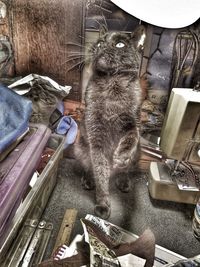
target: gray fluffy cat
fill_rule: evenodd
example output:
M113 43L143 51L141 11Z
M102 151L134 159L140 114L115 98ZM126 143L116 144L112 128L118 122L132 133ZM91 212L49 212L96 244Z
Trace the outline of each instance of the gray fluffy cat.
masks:
M140 47L139 42L144 35L144 26L139 26L134 33L128 34L117 32L107 32L90 48L92 70L92 74L87 86L85 96L86 107L83 121L80 130L80 139L75 148L75 153L85 170L85 174L82 179L82 183L85 189L89 189L96 188L96 197L95 214L105 219L109 217L111 210L110 206L109 185L110 176L115 176L117 187L124 192L128 192L130 188L131 184L127 174L129 171L134 169L139 157L140 114L141 96L141 91L138 76L139 65L141 59L139 51Z

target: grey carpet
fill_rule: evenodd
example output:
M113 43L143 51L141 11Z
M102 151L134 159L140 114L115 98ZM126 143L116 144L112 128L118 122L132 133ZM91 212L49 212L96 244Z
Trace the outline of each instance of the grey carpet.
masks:
M112 212L109 221L135 234L140 235L146 228L150 228L153 232L155 236L157 244L186 257L191 257L200 253L200 242L193 236L192 225L192 219L195 205L182 204L164 201L154 200L149 196L147 184L147 174L139 174L133 178L134 186L131 192L127 193L121 193L115 186L114 181L111 182L110 190L111 194ZM50 256L66 209L70 208L74 208L78 210L78 214L77 221L74 228L72 238L77 234L82 234L83 232L79 219L84 217L88 213L93 214L95 196L94 191L87 191L83 190L80 183L81 173L80 169L75 160L64 158L60 163L58 175L58 181L43 216L44 219L53 223L54 227L53 233L46 252L45 259Z

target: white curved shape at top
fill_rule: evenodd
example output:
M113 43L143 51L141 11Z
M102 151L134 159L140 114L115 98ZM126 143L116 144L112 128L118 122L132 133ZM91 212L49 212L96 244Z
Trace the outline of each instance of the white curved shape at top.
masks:
M200 15L200 0L110 0L115 4L128 13L141 20L146 22L160 27L169 28L182 28L188 26L192 24L199 19Z

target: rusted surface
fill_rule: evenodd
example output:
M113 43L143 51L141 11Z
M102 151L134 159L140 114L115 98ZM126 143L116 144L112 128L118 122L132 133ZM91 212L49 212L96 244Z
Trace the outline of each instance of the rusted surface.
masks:
M69 53L73 51L79 52L82 50L81 46L76 46L69 45L67 44L73 42L81 45L83 39L79 36L83 36L84 8L84 1L76 0L72 1L68 0L16 0L12 2L12 14L10 23L12 26L12 30L14 50L16 75L26 75L30 73L37 73L41 75L46 75L55 80L62 85L72 85L73 89L69 97L78 101L81 97L80 84L81 76L78 67L68 72L68 71L78 60L67 62Z

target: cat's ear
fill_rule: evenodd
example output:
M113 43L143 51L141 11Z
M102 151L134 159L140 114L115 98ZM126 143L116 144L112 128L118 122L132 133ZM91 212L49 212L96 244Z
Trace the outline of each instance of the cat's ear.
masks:
M99 33L100 38L105 35L107 31L107 28L103 23L100 28Z
M133 39L135 48L139 51L141 52L143 50L145 42L146 36L146 30L144 26L142 25L141 25L137 27L133 33L131 33L131 38Z

